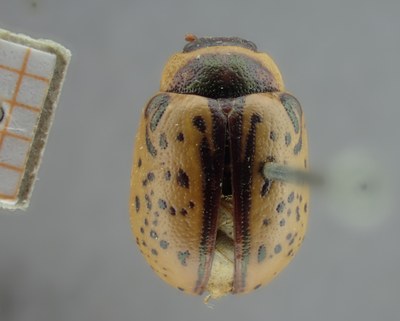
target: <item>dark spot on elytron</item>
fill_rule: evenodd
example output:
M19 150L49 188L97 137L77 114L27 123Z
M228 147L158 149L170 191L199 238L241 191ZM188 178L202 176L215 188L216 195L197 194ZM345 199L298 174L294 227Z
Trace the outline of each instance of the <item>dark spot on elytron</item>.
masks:
M185 188L189 188L189 178L185 171L184 171L181 169L179 169L177 176L177 181L180 186Z
M141 167L142 163L142 161L140 157L138 160L138 167Z
M300 129L300 120L302 116L302 109L300 104L298 100L293 96L289 94L285 93L284 93L280 95L280 100L286 111L291 121L294 128L296 134L299 133Z
M233 98L245 96L249 94L265 92L273 92L279 90L279 85L270 70L269 70L257 60L245 54L233 53L228 55L222 54L203 54L190 60L176 72L170 86L166 91L184 94L193 94L213 99L224 98Z
M301 150L302 148L302 136L301 134L297 143L294 147L293 151L296 156Z
M150 192L150 195L154 195L154 191L152 189Z
M145 241L143 239L142 244L144 247L147 247L147 245Z
M256 290L261 287L261 284L259 284L255 286L254 289L255 290Z
M140 208L140 200L138 196L136 196L135 199L135 206L136 212L139 212Z
M153 230L151 230L150 233L150 237L154 239L158 239L158 234Z
M281 252L282 248L280 244L277 244L274 249L274 253L277 254L279 254Z
M158 221L157 220L153 220L155 221L152 221L152 225L157 226L158 225Z
M139 247L139 238L136 237L136 243Z
M147 118L155 111L160 108L164 108L164 107L168 106L170 98L168 94L160 94L155 96L150 100L145 109L145 118Z
M144 228L142 227L141 226L140 231L143 235L144 233Z
M171 206L169 209L169 213L174 216L176 215L176 209L175 208Z
M193 201L189 201L189 207L190 209L194 208L195 205Z
M184 292L185 290L183 288L179 287L177 287L178 290Z
M270 189L272 184L271 180L267 179L264 179L264 183L261 189L261 193L260 193L262 197L265 197L268 193Z
M299 197L299 202L301 203L303 199L301 194Z
M230 46L241 47L257 52L257 47L253 42L237 37L202 37L188 43L184 47L183 52L185 53L194 51L203 48L215 46Z
M184 208L182 208L180 212L181 215L186 216L188 213L186 209Z
M265 260L267 253L266 254L266 249L265 245L260 245L260 247L258 249L258 263L260 263Z
M204 118L201 116L195 116L192 121L193 124L200 132L205 133L206 129L206 124Z
M282 213L285 207L285 204L283 200L282 202L281 202L277 205L276 210L278 213Z
M167 139L165 133L162 133L160 134L159 145L161 149L165 149L169 146L168 145Z
M300 219L300 211L298 205L296 208L296 220L299 221Z
M294 243L295 239L295 237L294 237L290 240L289 245L292 245Z
M155 213L154 211L154 216L159 217L159 212L157 210Z
M289 196L288 197L288 203L289 203L293 202L294 198L294 192L291 192Z
M292 233L288 233L286 237L287 240L290 240L292 237Z
M144 223L147 227L149 225L148 220L149 219L145 218Z
M158 254L157 250L155 249L151 249L151 251L152 255L157 256Z
M292 256L293 254L293 249L292 249L288 252L287 256Z
M291 214L291 209L289 208L287 212L287 215L290 216Z
M270 136L269 136L271 140L275 142L277 139L277 134L273 131L271 131L270 134Z
M285 136L285 142L286 146L289 146L291 142L291 137L290 133L286 133Z
M157 155L157 151L153 144L152 143L150 139L149 134L147 128L146 129L146 146L148 151L152 157L156 157Z
M285 226L286 221L284 220L286 219L281 219L283 220L280 220L279 224L281 227Z
M147 175L147 179L150 181L154 181L155 177L155 176L153 172L149 172Z
M276 162L276 161L275 157L270 155L271 156L267 156L266 161L267 162Z
M266 226L270 225L271 221L271 219L269 218L265 218L263 221L263 225Z
M181 142L184 141L184 135L181 131L177 136L177 138L176 139Z
M165 176L165 180L169 181L171 178L171 172L169 170L165 173L164 178Z
M148 182L147 177L146 179L142 181L142 184L144 187L147 186Z
M304 205L304 212L307 212L308 207L306 202Z
M307 168L307 161L308 160L304 159L304 167Z
M160 247L163 249L167 249L169 245L169 243L167 241L163 240L161 240L160 243Z
M187 266L187 261L186 261L190 255L190 253L187 249L185 252L179 251L178 254L178 259L183 266Z
M159 199L158 202L159 208L164 210L165 209L167 208L167 204L165 200Z
M152 203L150 198L146 193L145 198L147 207L150 211L152 208Z

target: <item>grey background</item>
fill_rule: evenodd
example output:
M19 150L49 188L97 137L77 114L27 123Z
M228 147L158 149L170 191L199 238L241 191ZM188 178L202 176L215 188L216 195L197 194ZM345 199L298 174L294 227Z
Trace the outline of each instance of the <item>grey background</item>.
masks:
M86 0L0 0L0 27L60 42L72 51L73 57L30 207L26 212L8 212L0 209L0 320L82 321L123 320L308 320L400 320L400 255L399 214L385 205L375 214L384 217L380 223L368 229L361 229L328 213L324 199L317 190L312 199L309 231L302 249L291 265L268 286L245 296L230 296L205 306L201 298L184 295L160 281L141 257L130 231L128 212L129 179L134 136L141 107L157 89L163 65L169 56L182 48L184 34L240 36L255 42L260 50L269 52L279 65L289 91L295 94L302 103L308 123L312 165L322 167L346 149L362 146L372 153L392 177L397 178L399 152L400 18L400 2L359 0L317 1L246 1L188 0L184 1ZM353 213L355 222L365 220L361 213Z

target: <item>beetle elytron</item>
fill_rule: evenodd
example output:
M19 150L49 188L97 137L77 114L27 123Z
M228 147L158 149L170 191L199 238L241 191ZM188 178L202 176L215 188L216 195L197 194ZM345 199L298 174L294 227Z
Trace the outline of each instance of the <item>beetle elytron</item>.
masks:
M258 52L254 43L238 38L217 37L200 39L190 35L183 51L172 56L163 71L160 90L144 108L136 138L131 183L130 210L132 227L139 248L152 268L164 281L186 293L201 294L206 291L215 298L231 293L246 293L268 283L290 262L302 243L307 225L309 195L308 186L270 177L265 174L267 164L307 171L308 146L303 112L298 100L286 91L278 68L267 54Z

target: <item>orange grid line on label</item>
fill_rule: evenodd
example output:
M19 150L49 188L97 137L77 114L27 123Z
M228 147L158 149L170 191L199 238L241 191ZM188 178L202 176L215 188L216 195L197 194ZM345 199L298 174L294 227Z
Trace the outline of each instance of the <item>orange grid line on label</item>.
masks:
M18 102L16 102L14 103L15 107L19 107L30 110L36 112L41 112L41 108L39 107L33 106ZM8 100L6 99L2 101L6 103L12 104L12 100Z
M7 163L0 162L0 167L6 168L17 172L23 172L24 169L16 166L11 165Z
M33 74L24 72L24 74L22 75L39 80L48 83L51 81L47 78L43 77ZM20 74L20 70L8 66L2 65L0 63L0 69L3 69L8 71L13 72Z
M2 130L1 132L0 130L0 135L2 135L2 137L7 136L9 136L18 139L23 140L29 142L33 141L32 140L32 138L25 136L17 134L4 130ZM4 137L3 140L0 136L0 141L4 140ZM0 151L1 149L1 144L0 146Z
M16 199L16 195L15 194L13 195L4 194L0 193L0 198L4 200L11 200Z

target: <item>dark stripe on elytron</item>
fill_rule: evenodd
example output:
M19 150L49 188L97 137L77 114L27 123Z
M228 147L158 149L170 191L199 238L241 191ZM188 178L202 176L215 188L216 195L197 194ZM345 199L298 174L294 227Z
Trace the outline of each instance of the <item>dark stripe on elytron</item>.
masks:
M146 132L145 136L146 142L146 146L148 151L152 157L156 157L157 155L157 151L153 144L152 143L150 139L148 130L146 127Z
M241 38L235 37L205 37L203 38L198 38L194 41L190 42L184 46L183 52L185 53L194 51L201 48L216 46L234 46L241 47L257 52L257 46L252 42Z
M231 138L231 142L233 173L234 214L235 236L235 265L234 288L234 293L242 292L246 287L247 268L250 257L250 248L251 238L249 229L249 216L251 208L252 195L251 194L253 175L254 159L256 148L256 125L262 121L261 117L257 114L252 114L250 121L250 128L247 135L244 153L242 153L242 141L245 139L242 137L243 117L243 107L239 107L229 118L229 129Z
M167 92L171 92L183 94L193 94L214 99L223 98L234 98L256 93L271 92L279 91L279 85L271 72L257 60L245 54L230 53L230 55L214 54L204 54L190 60L176 72Z
M168 94L162 93L164 94L159 94L155 96L150 100L145 109L145 118L147 118L156 110L160 108L163 109L165 109L168 105L170 101L170 97Z
M154 112L151 117L150 122L150 129L153 133L157 127L161 119L165 112L165 111L169 104L169 96L162 95L162 98L160 98L159 103L159 105L155 108ZM161 96L156 96L159 97Z
M295 133L298 134L300 133L298 141L294 147L293 152L297 155L301 151L302 145L302 129L301 125L302 113L302 108L298 100L293 96L286 93L280 94L280 100L286 111L293 125Z
M224 148L226 128L226 118L218 108L217 102L209 100L209 105L212 116L212 147L206 135L202 138L200 145L199 152L203 177L202 182L203 202L202 227L199 251L199 258L198 275L194 291L195 293L202 294L208 282L210 276L216 240L217 228L217 221L218 211L221 194L221 186L223 170L224 154Z

